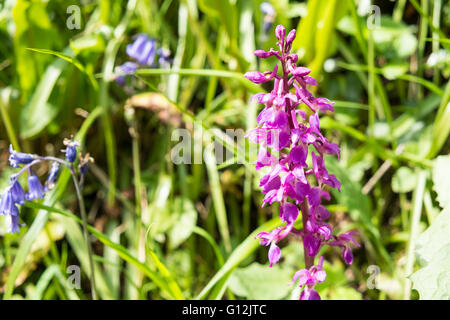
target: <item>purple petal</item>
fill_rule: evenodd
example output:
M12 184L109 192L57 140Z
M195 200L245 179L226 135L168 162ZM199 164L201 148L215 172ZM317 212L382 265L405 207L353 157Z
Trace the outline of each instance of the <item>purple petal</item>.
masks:
M255 52L254 50L254 55L260 58L268 58L275 55L276 53L276 51L268 51L270 52L263 50L256 50Z
M290 158L294 164L299 164L304 167L307 167L306 160L308 154L308 150L306 146L305 146L298 145L291 149L290 154L289 153Z
M316 281L320 283L324 281L326 277L326 271L324 270L320 270L316 272L315 272L314 276Z
M262 73L256 71L251 71L244 74L244 76L249 80L257 84L264 83L271 79L267 79Z
M299 67L295 68L292 72L292 74L295 76L304 76L308 75L311 71L311 70L305 67Z
M294 29L290 31L286 39L287 44L291 44L294 40L296 36L296 30Z
M271 267L278 262L281 257L281 251L279 247L276 244L272 243L268 253L268 258L270 262L270 264L269 266Z
M283 222L287 222L287 224L293 224L297 218L299 213L299 210L297 206L291 203L287 202L285 204L281 206L280 211L280 215L281 219Z
M351 249L347 246L345 246L342 251L342 255L346 264L351 265L353 261L353 255Z
M321 300L320 296L316 290L312 288L306 287L305 287L300 296L300 299L298 300Z
M315 236L310 234L306 234L308 235L305 235L303 240L305 248L306 248L308 257L309 256L316 256L320 248L321 244L321 240Z
M295 184L296 198L298 201L302 201L304 197L308 195L309 194L311 189L309 184L308 182L304 183L300 181L299 181Z
M275 30L275 34L278 40L281 40L279 41L283 42L285 37L285 33L286 31L284 26L282 25L278 25Z

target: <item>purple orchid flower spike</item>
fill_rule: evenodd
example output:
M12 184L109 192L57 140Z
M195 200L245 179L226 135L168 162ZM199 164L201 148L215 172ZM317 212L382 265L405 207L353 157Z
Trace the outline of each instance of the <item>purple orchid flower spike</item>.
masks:
M333 102L323 97L316 98L309 90L309 86L317 86L317 82L311 75L311 70L305 67L296 65L298 58L297 54L291 52L292 44L296 36L296 30L287 33L284 26L280 25L275 28L278 49L257 50L253 53L260 59L274 58L280 60L281 68L276 65L273 70L264 72L250 71L244 75L247 79L257 84L266 83L273 80L273 90L256 94L253 98L265 106L257 118L258 126L247 134L248 140L261 145L255 164L257 170L264 170L265 174L260 181L261 192L265 195L262 206L276 202L280 202L280 218L284 225L270 232L262 232L257 235L261 245L269 246L268 258L271 267L281 259L281 250L277 243L291 233L302 236L305 257L305 268L295 273L293 281L299 280L300 285L304 287L300 297L301 300L316 300L321 298L313 286L325 280L326 274L323 268L323 257L321 257L318 266L314 264L315 257L326 244L341 248L344 261L349 264L353 261L353 256L349 243L359 246L353 237L356 232L348 232L337 237L333 235L332 228L326 221L331 214L322 204L322 200L330 200L329 188L335 188L340 191L341 185L337 177L326 170L325 155L335 155L339 159L340 150L337 144L327 140L321 133L319 113L334 112ZM294 224L300 215L303 223L303 229L295 229ZM306 110L298 109L304 105ZM278 74L279 68L283 73Z

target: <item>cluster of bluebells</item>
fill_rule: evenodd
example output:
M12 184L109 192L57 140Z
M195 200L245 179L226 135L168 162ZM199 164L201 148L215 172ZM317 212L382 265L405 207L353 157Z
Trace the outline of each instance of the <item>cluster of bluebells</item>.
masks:
M10 176L9 185L4 191L1 196L0 203L0 215L11 216L11 233L19 232L20 228L19 219L19 209L18 205L24 205L26 201L30 201L44 198L45 194L55 186L59 175L60 167L62 165L72 168L77 156L77 148L80 143L72 138L70 139L64 139L64 145L67 147L61 151L65 153L65 160L52 157L47 157L15 151L11 144L9 148L10 155L9 160L10 166L21 170ZM46 180L43 186L38 176L32 167L45 161L51 162L50 169ZM84 157L80 155L80 161L78 167L82 179L88 170L88 163L94 161L88 154ZM28 173L27 182L28 188L26 192L18 180L23 173Z
M115 78L116 83L123 87L126 81L125 77L134 74L139 67L150 67L159 66L163 68L169 68L171 63L171 52L167 49L157 47L157 41L152 38L150 40L146 34L137 34L133 43L127 44L126 50L126 54L132 59L136 61L128 61L121 65L115 67L115 72L117 75ZM157 55L158 57L157 62L155 62Z
M255 166L257 170L264 168L269 172L259 181L264 196L263 205L280 202L280 218L284 224L270 232L262 232L257 235L262 245L269 246L268 256L271 267L281 259L281 251L277 244L289 234L293 233L302 237L305 254L305 268L295 273L293 282L298 281L303 289L299 299L306 300L321 299L314 287L316 284L325 281L326 273L323 269L323 257L320 257L318 265L313 265L321 247L325 245L340 247L345 262L351 265L353 258L350 243L360 246L353 237L356 232L348 232L337 236L333 235L331 226L326 222L331 213L322 205L322 200L330 200L330 195L326 187L336 188L340 191L341 185L337 178L326 170L324 159L325 154L335 155L339 159L340 150L337 144L329 142L322 134L320 129L319 112L334 111L333 102L323 97L315 98L307 86L317 86L317 81L309 75L311 71L307 68L295 65L299 57L290 51L297 31L293 30L286 35L285 27L278 25L275 31L279 51L272 48L268 51L258 50L253 53L260 58L276 57L281 63L281 76L277 73L278 65L271 71L263 72L247 72L244 77L258 84L273 80L273 90L268 93L258 93L254 97L264 108L257 117L258 126L246 135L252 142L260 144ZM293 227L300 213L299 204L304 227L300 230ZM307 105L307 112L297 107ZM309 153L312 166L307 164Z

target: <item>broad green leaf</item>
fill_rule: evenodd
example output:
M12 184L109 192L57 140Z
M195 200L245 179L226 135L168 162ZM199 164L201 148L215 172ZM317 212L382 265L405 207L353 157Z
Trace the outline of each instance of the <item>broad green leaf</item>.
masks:
M393 177L391 182L392 186L392 190L397 193L405 193L409 192L413 190L417 184L417 174L412 170L408 167L400 167L395 173Z
M245 268L237 268L230 278L228 285L232 292L241 297L244 297L250 300L279 300L285 298L293 288L290 285L292 275L290 270L285 270L278 265L276 265L271 268L267 265L262 265L255 262Z
M21 115L21 138L29 138L41 132L57 114L59 110L56 106L52 106L48 101L51 93L59 77L63 71L68 65L66 61L57 58L51 65L47 67L46 71L40 81L29 101L22 110Z
M410 279L413 281L413 288L419 292L420 298L422 300L450 300L450 244L445 245L447 246L441 248L441 250L436 252L429 263L423 268L411 275Z
M169 232L169 246L172 250L185 241L192 233L197 221L197 212L194 207L192 201L187 198L181 198L179 197L174 200L172 215L176 215L176 222Z
M48 57L43 56L39 57L35 57L32 53L26 50L27 47L34 46L38 43L41 47L50 48L56 44L59 40L58 34L52 25L49 17L46 11L46 2L18 0L15 5L12 11L12 18L14 22L14 51L16 60L15 63L20 85L22 98L26 101L42 74L43 70L43 66L47 65L49 61Z
M440 156L436 159L434 164L432 176L434 185L434 189L437 194L437 199L439 203L442 208L446 208L450 207L450 154L445 156Z
M419 236L416 241L416 250L415 250L418 261L421 266L424 266L431 262L434 256L445 247L450 245L450 207L448 207L439 214L430 227Z

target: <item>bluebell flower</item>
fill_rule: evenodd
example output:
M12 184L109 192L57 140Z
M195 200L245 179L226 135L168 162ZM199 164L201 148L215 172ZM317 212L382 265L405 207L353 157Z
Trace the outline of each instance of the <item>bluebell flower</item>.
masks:
M264 15L274 15L275 13L273 6L269 3L267 2L262 2L260 6L260 10L262 11Z
M27 164L35 160L35 156L32 155L27 153L18 152L14 150L11 144L10 144L9 148L10 154L9 158L10 166L14 168L19 168L19 164Z
M29 189L27 194L26 195L26 200L30 201L33 200L40 198L40 199L44 198L45 194L44 188L41 183L39 179L36 175L32 174L28 176L28 185Z
M11 215L13 212L15 206L11 189L11 187L8 187L5 191L1 198L0 203L0 215Z
M156 53L156 41L153 39L148 39L147 34L139 34L134 42L126 46L126 51L127 55L136 60L139 64L144 65L151 66L153 65Z
M138 67L137 63L131 62L125 62L124 64L115 67L115 73L117 74L115 80L118 85L123 86L125 85L125 76L134 74Z
M159 57L158 62L161 67L165 69L170 68L170 64L172 63L172 59L170 57L171 53L170 50L164 48L160 48L159 50L158 48L158 53Z
M13 234L17 232L18 234L20 230L19 217L18 212L18 208L15 206L14 206L17 213L16 215L11 215L11 233Z
M80 144L78 141L74 140L72 139L74 138L69 139L65 138L63 142L67 149L61 150L66 153L66 160L69 162L73 163L76 159L77 152L76 148L81 145Z
M15 180L12 185L10 191L11 189L12 198L14 203L19 203L17 204L23 205L25 202L25 196L26 196L25 192L20 184L17 180Z
M53 162L52 165L51 169L48 176L47 180L45 184L45 188L44 188L46 192L52 189L53 189L54 186L58 178L60 164L56 162Z
M82 176L86 175L88 171L89 167L89 162L94 163L94 158L91 157L89 153L88 153L84 156L80 156L79 171Z
M272 5L271 4L267 2L263 2L262 4L261 2L260 9L263 14L264 14L263 23L263 28L264 34L268 33L270 30L273 24L275 17L276 14L274 9Z

